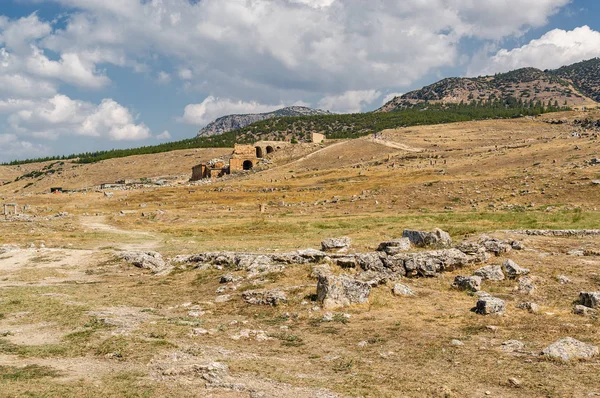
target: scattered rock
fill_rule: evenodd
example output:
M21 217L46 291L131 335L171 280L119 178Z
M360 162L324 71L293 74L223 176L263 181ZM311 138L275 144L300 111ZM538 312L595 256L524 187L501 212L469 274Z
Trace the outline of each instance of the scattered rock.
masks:
M600 292L580 292L579 297L579 301L581 305L591 308L598 308L600 305Z
M168 264L167 264L159 253L151 251L146 252L124 252L119 254L120 258L139 268L151 270L154 273L161 273L170 269L172 267Z
M571 280L567 277L563 275L558 275L556 278L557 281L561 284L566 284L571 283Z
M343 237L339 238L332 238L326 239L321 242L321 250L324 252L335 251L339 252L343 252L347 251L350 247L351 243L351 238L347 237Z
M257 341L265 341L273 339L268 336L267 332L263 330L258 330L242 329L238 334L230 336L232 340L249 339L253 339Z
M504 314L505 310L505 302L501 299L490 296L482 297L477 301L475 310L478 314L485 315L490 315L495 314L499 315Z
M517 251L524 250L525 248L524 243L521 241L517 241L515 240L510 243L512 249Z
M452 271L456 269L461 268L469 264L473 260L468 255L456 249L447 249L443 250L428 251L406 255L404 262L404 266L407 276L416 276L433 277L442 272Z
M243 279L243 277L234 275L232 274L226 274L220 277L220 283L224 284L225 283L234 283L239 281Z
M475 271L473 275L480 276L484 280L496 281L500 281L505 279L504 273L502 271L501 267L497 265L489 265L481 268Z
M451 340L450 344L454 346L464 346L464 343L461 341L456 339L452 339L454 340Z
M320 264L313 266L311 270L311 277L316 278L317 278L321 275L323 275L330 274L332 270L331 268L332 267L327 264Z
M397 296L414 296L414 292L407 286L403 284L399 283L396 283L393 288L393 294Z
M589 307L582 305L575 305L573 309L573 313L579 315L590 316L594 316L598 314L598 311Z
M517 340L510 340L503 342L500 348L502 351L509 352L519 352L524 350L525 346L521 341Z
M286 294L282 291L277 289L271 290L252 290L246 291L242 293L242 297L247 303L255 305L265 305L276 306L283 303L287 302L287 298Z
M521 386L521 382L517 379L513 377L512 377L508 379L508 381L509 385L515 388L520 388Z
M503 263L502 268L508 278L513 278L513 279L520 275L525 275L529 274L530 270L526 268L521 267L513 261L509 259L508 259Z
M359 281L347 276L321 275L318 280L317 289L317 297L319 302L321 302L324 308L329 309L343 307L353 304L361 304L367 302L372 287L368 283Z
M506 253L512 250L512 246L507 242L496 238L492 238L485 235L482 235L479 240L479 243L484 246L486 250L493 253L497 256L501 254Z
M221 295L216 297L214 301L216 303L223 303L231 300L231 296L226 294L227 295Z
M431 232L427 232L412 230L403 230L403 238L408 238L409 240L414 246L419 247L433 246L436 247L450 247L452 244L452 239L448 233L437 228Z
M392 256L396 255L396 254L410 250L411 246L411 242L409 238L403 237L405 238L396 239L380 243L377 250L382 251Z
M519 304L518 303L517 308L522 309L534 314L539 313L539 307L536 303L530 302L523 302Z
M462 290L468 290L473 292L477 292L481 289L481 285L482 279L480 276L456 276L454 280L453 287Z
M532 278L527 276L524 276L519 279L518 286L518 292L522 294L531 295L535 294L536 287L534 282Z
M599 354L599 348L593 345L584 343L571 337L566 337L566 338L559 340L547 347L542 351L542 355L552 359L567 361L577 359L590 359Z

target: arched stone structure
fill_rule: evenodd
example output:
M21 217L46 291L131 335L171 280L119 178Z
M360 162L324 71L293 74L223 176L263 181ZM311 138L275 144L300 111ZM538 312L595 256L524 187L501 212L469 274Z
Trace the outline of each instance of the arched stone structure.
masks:
M243 166L243 170L250 170L252 169L254 165L252 160L245 160L243 163L242 168Z
M267 155L273 152L274 152L274 148L271 146L266 146L266 153Z
M255 147L256 151L256 157L258 158L262 158L264 157L263 153L263 149L259 146L257 146ZM267 149L267 153L269 153L268 151Z

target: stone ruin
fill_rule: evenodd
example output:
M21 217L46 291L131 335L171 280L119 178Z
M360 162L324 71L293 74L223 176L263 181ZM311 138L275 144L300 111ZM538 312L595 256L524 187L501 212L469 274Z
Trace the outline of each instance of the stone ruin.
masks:
M223 159L214 159L208 162L197 165L192 168L192 176L190 181L197 181L207 178L214 178L237 172L252 170L257 165L258 161L268 155L289 145L287 142L275 141L261 141L251 145L235 144L233 152L227 164Z

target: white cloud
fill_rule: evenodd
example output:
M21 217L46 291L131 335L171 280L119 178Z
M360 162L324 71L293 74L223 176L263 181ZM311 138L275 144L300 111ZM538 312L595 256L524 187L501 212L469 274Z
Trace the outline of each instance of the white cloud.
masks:
M168 130L166 130L162 133L156 136L156 139L161 140L167 140L173 138Z
M284 107L284 105L267 105L258 103L253 101L251 102L235 101L228 99L220 99L209 95L201 104L190 104L185 107L184 114L180 121L190 125L203 126L211 122L219 117L231 114L238 114L261 113L273 111Z
M182 80L188 80L192 79L193 75L192 71L191 70L186 68L183 68L179 70L178 75Z
M143 124L136 124L135 119L129 110L111 99L105 99L98 105L88 102L75 100L63 95L57 95L49 99L37 101L33 104L29 103L23 103L21 109L15 109L8 119L11 128L17 133L47 139L55 139L62 136L74 135L96 137L104 137L114 141L133 140L142 140L150 137L151 133L148 127Z
M44 145L21 140L14 134L0 134L0 146L3 150L0 150L0 162L6 162L20 158L33 158L47 156L50 152L50 148Z
M171 80L171 76L170 74L163 71L160 71L157 78L158 82L162 84L168 84Z
M404 93L393 92L385 95L382 100L382 105L384 105L396 97L399 97L403 95Z
M374 90L365 90L359 91L353 90L355 91L348 91L342 94L327 96L320 100L318 104L319 108L340 113L357 113L363 110L367 106L373 103L378 98L381 96L381 92Z
M490 58L486 57L477 59L470 65L468 75L492 74L498 72L504 72L524 67L536 67L540 69L553 69L565 65L600 56L600 32L592 30L589 26L582 26L570 31L555 29L521 47L510 50L502 49Z

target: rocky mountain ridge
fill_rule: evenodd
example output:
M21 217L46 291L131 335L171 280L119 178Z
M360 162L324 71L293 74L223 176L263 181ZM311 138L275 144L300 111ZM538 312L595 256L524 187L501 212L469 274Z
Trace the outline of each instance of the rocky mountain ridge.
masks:
M600 58L591 60L553 70L547 70L543 71L535 68L523 68L512 71L491 76L483 76L471 78L447 78L417 90L415 90L393 99L377 110L379 112L387 112L413 106L420 103L428 102L432 103L469 104L480 104L494 101L550 104L559 106L580 107L596 107L600 98Z
M253 123L277 117L302 116L327 115L329 111L301 106L290 106L272 112L256 114L236 114L224 116L217 119L206 126L199 131L198 137L206 137L225 133L233 130L237 130L245 127Z

